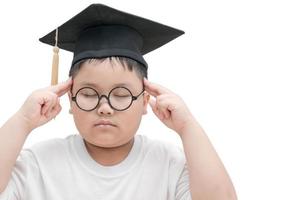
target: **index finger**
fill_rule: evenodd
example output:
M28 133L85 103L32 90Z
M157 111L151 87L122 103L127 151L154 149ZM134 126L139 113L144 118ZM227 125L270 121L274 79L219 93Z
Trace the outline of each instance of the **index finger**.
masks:
M60 97L66 93L67 92L68 92L72 85L73 80L71 79L73 78L69 78L67 81L60 83L56 84L58 85L50 86L50 90L55 93Z
M145 78L144 77L144 81L145 89L146 91L153 96L155 96L155 97L159 95L168 93L172 93L171 91L164 87L158 84L154 83L153 83L149 81Z

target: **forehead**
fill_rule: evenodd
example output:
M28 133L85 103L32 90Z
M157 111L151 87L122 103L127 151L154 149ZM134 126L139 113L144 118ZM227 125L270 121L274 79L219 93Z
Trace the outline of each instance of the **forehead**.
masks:
M123 86L133 88L138 88L142 86L142 81L134 70L131 71L119 61L112 59L103 59L101 60L92 60L83 62L78 72L74 78L74 86L93 86L102 89L108 88L114 86Z

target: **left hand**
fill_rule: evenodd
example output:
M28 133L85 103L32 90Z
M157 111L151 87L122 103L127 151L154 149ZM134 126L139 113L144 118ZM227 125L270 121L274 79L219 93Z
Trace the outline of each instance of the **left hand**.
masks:
M185 128L191 123L194 118L186 105L182 99L177 95L166 88L157 84L150 82L144 78L145 91L149 93L152 96L156 98L156 100L150 99L149 103L155 115L169 128L174 130L180 135Z

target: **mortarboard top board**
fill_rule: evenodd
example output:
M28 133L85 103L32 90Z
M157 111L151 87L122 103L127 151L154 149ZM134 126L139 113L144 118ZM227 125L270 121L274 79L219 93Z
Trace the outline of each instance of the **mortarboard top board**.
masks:
M51 32L40 39L41 42L54 46L54 54L56 58L52 61L58 65L58 47L65 50L73 52L74 55L71 67L78 62L84 59L91 58L100 58L114 56L128 57L142 64L147 68L147 64L142 55L158 48L181 35L185 33L180 30L134 15L100 4L92 4L75 16ZM57 84L57 77L55 82L52 82L52 85ZM57 66L56 67L56 74L53 76L57 76Z

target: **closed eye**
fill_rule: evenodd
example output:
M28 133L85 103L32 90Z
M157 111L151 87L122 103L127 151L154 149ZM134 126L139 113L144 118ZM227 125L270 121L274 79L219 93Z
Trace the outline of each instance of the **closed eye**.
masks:
M81 94L85 97L96 97L98 95L94 94Z

